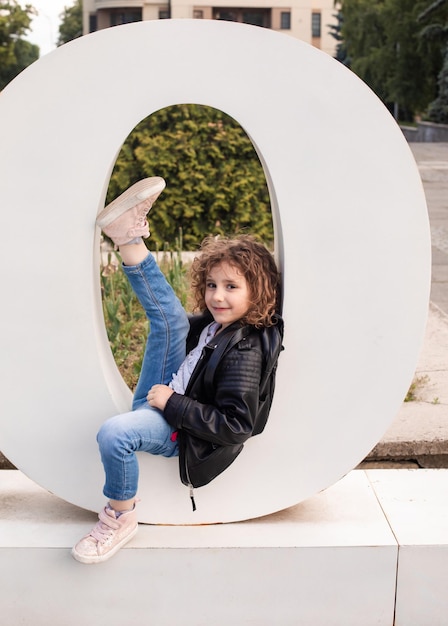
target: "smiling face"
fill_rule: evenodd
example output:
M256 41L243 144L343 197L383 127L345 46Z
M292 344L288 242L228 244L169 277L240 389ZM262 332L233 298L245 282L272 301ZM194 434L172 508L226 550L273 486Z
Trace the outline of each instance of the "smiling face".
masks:
M205 294L205 302L208 309L217 323L221 324L222 328L225 328L234 322L242 318L248 311L250 304L250 293L248 284L244 276L235 266L230 265L226 261L212 267L207 276Z

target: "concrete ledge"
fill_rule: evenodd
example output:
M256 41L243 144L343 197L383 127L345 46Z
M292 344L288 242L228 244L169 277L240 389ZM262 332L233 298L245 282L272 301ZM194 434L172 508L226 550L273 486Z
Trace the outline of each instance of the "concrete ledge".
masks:
M430 122L418 122L416 127L402 125L401 129L408 142L448 142L448 125L442 124L437 124Z
M448 421L447 417L448 397L447 373L448 369L448 316L435 305L430 303L425 339L415 376L422 383L415 389L416 401L403 403L394 421L381 440L368 455L365 461L387 464L393 462L414 462L423 468L448 468Z
M399 545L399 556L397 574L397 589L395 619L396 626L447 626L448 598L446 592L446 582L448 578L448 470L378 470L367 472L370 480Z
M16 469L14 465L0 452L0 470L3 470Z
M234 625L329 626L390 626L393 620L397 555L397 545L365 472L353 472L333 487L306 502L274 515L243 523L194 527L141 526L138 534L116 557L101 565L87 566L73 561L69 548L94 522L95 516L59 500L32 483L18 471L5 471L0 474L0 555L3 573L0 588L0 613L5 624L62 625L66 626L131 624L136 620L156 626L225 626Z
M446 626L448 563L448 470L356 470L322 493L287 510L260 519L234 524L192 527L141 526L138 534L117 556L102 565L88 566L75 562L70 555L70 547L94 522L97 516L62 501L38 487L17 470L0 472L0 557L3 563L0 590L0 612L3 624L43 626L50 624L100 626L142 622L157 626L250 626L291 626L392 626L395 620L401 626Z

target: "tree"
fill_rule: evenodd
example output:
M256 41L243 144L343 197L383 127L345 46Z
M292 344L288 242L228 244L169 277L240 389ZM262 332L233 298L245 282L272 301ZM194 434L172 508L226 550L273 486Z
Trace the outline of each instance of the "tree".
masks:
M39 47L29 43L22 38L30 28L32 16L36 14L35 10L32 6L27 4L23 9L16 0L11 0L6 2L0 1L0 90L26 67L33 62L39 57Z
M415 114L425 110L428 104L434 97L434 90L442 62L440 47L421 36L421 26L418 22L418 16L427 4L427 0L342 0L340 4L343 17L342 34L351 63L350 68L370 86L391 110L399 107L402 119L412 119Z
M439 93L436 99L428 106L427 115L428 119L436 123L448 124L448 55L446 55L443 67L439 75L438 86L439 84Z
M390 102L398 103L401 113L401 119L412 121L415 115L425 110L428 104L434 96L436 80L442 61L440 46L434 46L428 41L422 40L420 27L417 21L418 14L421 9L422 3L414 0L389 0L385 3L384 20L389 50L393 52L389 56L390 69L385 84L386 97Z
M339 11L333 15L336 21L334 24L328 24L329 34L337 41L334 58L339 61L344 65L350 66L350 62L348 57L346 48L342 33L343 16L342 11Z
M16 61L13 65L0 66L0 91L22 71L39 58L39 47L36 45L22 39L18 39L14 45L14 54Z
M185 249L195 249L206 234L233 234L246 230L259 236L268 244L272 242L273 236L269 199L264 173L253 146L243 130L236 121L222 112L208 107L184 104L168 107L157 112L142 121L127 138L117 159L110 183L107 201L109 202L136 180L149 176L160 175L166 179L167 187L157 204L164 210L154 210L150 217L153 228L152 241L162 248L167 241L172 247L181 227Z
M423 20L428 16L436 14L440 12L440 9L445 10L447 4L447 0L435 0L425 7L422 11L418 17L419 21ZM446 12L445 15L446 18Z
M65 8L61 16L61 23L59 29L59 35L57 45L59 46L72 40L81 37L83 33L82 18L82 0L75 0L73 5Z
M439 42L443 46L444 54L444 59L442 68L438 76L438 95L430 104L427 111L427 118L436 123L441 123L448 124L448 22L448 16L447 12L448 4L448 0L437 0L426 7L418 17L419 23L426 23L429 17L432 21L423 28L420 35L426 40Z

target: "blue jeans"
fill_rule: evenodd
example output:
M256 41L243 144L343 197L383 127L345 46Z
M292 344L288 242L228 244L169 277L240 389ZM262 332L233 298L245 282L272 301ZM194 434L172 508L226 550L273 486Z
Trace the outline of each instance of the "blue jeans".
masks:
M137 492L139 472L138 462L135 452L140 451L170 457L178 455L178 443L171 440L173 430L165 420L161 411L149 406L146 399L149 389L155 384L168 384L184 359L186 339L189 328L188 318L181 304L159 268L153 256L149 254L142 263L136 266L122 266L124 271L145 311L150 323L150 332L147 340L140 377L134 395L132 411L107 420L99 430L97 437L106 477L103 493L108 498L121 501L133 498Z

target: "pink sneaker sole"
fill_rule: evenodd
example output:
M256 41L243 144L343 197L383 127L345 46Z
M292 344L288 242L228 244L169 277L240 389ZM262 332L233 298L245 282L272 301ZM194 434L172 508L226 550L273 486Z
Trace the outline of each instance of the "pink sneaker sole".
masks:
M124 192L101 211L97 217L96 223L102 230L127 211L148 198L153 198L153 204L165 187L167 185L162 177L150 177L137 182Z

